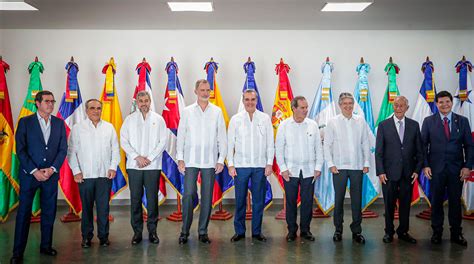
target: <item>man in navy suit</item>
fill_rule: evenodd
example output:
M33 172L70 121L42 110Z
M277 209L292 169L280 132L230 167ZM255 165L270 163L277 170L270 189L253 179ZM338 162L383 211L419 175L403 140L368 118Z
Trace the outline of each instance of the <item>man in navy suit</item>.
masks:
M422 127L422 139L425 146L424 174L431 180L431 188L432 198L431 202L432 210L432 214L431 218L433 233L431 240L432 244L441 244L442 238L444 215L443 206L445 191L447 188L449 211L448 216L451 234L451 242L467 247L467 241L463 238L461 225L462 217L461 197L462 193L463 181L469 177L472 167L472 150L473 146L470 126L467 118L451 112L453 106L452 95L446 91L441 91L434 98L440 113L425 118Z
M385 235L383 238L383 243L391 243L395 232L393 223L394 219L394 214L397 198L399 201L399 226L397 229L397 234L399 239L413 244L417 242L408 232L409 228L409 218L413 186L423 165L423 148L419 124L416 121L406 117L405 114L409 107L407 98L398 95L393 102L394 115L380 123L377 130L375 159L376 161L376 172L381 180L385 206Z
M59 172L67 153L67 143L65 126L62 120L51 115L53 111L55 102L53 94L47 90L36 93L35 102L37 113L22 118L19 122L15 137L16 141L16 150L20 163L20 170L19 177L20 183L19 206L16 219L14 248L11 263L18 263L22 261L23 254L27 243L33 199L37 190L40 189L41 221L41 236L40 253L51 256L57 255L57 251L52 246L53 226L56 214Z

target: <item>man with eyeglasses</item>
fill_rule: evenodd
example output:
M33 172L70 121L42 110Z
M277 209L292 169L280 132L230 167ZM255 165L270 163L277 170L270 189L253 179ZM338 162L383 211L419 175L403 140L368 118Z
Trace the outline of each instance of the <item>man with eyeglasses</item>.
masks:
M15 238L12 258L10 263L18 263L22 261L27 242L33 201L37 190L40 189L41 193L40 197L41 211L41 236L40 253L51 256L56 256L57 252L52 246L53 227L56 214L59 172L67 153L67 142L64 121L52 115L55 101L54 96L50 91L42 91L37 93L35 97L36 113L25 117L19 120L18 127L15 135L16 145L16 150L20 163L19 179L20 183L19 206L16 218L15 231Z

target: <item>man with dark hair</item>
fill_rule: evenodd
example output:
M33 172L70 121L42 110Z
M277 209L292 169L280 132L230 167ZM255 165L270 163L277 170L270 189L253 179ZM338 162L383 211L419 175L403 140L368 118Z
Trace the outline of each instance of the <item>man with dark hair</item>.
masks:
M308 104L305 98L301 96L295 96L291 103L293 116L286 119L280 123L277 133L275 146L276 160L281 172L285 189L286 205L286 218L288 230L287 241L291 242L296 239L298 227L297 222L297 206L298 190L300 189L301 202L300 215L300 236L309 241L314 241L315 239L310 230L310 225L312 217L312 213L314 186L315 180L320 176L323 163L323 150L322 148L319 127L316 121L307 118L308 108Z
M15 135L17 156L20 162L20 171L19 175L20 183L19 206L16 219L14 248L11 262L16 263L21 262L27 242L30 222L33 199L37 190L41 190L40 200L41 206L41 236L40 253L51 256L57 255L57 251L52 246L53 225L55 220L57 200L59 173L58 173L65 159L67 152L67 143L66 132L63 120L51 115L54 109L55 100L53 94L48 91L41 91L36 94L35 101L37 112L19 120L18 127Z
M470 126L467 118L452 112L453 103L451 94L446 91L441 91L435 96L435 100L439 113L434 114L424 119L421 133L425 149L424 172L427 177L431 181L430 188L432 195L431 203L432 209L431 221L432 225L433 233L431 240L432 244L440 244L442 241L444 214L443 206L446 189L448 194L448 205L449 211L448 216L451 234L451 242L467 247L467 242L463 236L461 224L462 220L462 214L461 199L463 183L469 176L472 169L473 145Z

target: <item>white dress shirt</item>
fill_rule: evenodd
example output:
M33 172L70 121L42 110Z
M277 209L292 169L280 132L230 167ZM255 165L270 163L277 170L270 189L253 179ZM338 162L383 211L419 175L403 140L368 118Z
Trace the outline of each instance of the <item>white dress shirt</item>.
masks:
M51 119L52 118L48 117L50 119L46 120L40 116L40 115L37 111L37 116L40 126L45 142L45 144L47 144L51 133Z
M400 125L399 121L401 121L401 122L403 125L404 130L406 129L405 116L400 120L400 119L399 119L394 115L393 114L393 118L396 129L398 134L401 134L399 133L400 131Z
M84 179L89 179L103 177L107 177L108 170L112 170L116 171L120 160L120 148L118 142L117 135L113 125L101 119L95 127L90 119L86 119L73 126L69 138L67 159L74 176L75 174L82 173Z
M314 171L321 171L324 159L320 135L319 127L316 121L306 118L301 123L297 123L293 117L289 117L280 123L277 133L275 147L276 151L276 160L281 172L289 170L291 177L299 177L300 171L301 171L304 178L310 177L314 177Z
M228 166L234 166L240 168L262 168L268 165L272 165L274 157L274 140L272 124L268 115L258 110L256 110L253 114L252 120L250 120L250 114L246 111L242 111L233 116L230 121L228 131L228 143L227 162Z
M327 127L325 129L324 144L324 155L329 168L334 166L338 169L355 170L361 170L365 167L370 167L370 147L368 130L366 122L363 117L356 115L352 115L349 119L340 114L328 121Z
M214 168L217 162L223 164L227 153L227 149L226 128L222 112L220 108L210 103L203 112L201 108L196 102L184 109L180 121L178 128L177 143L177 160L183 160L186 167L207 168Z
M127 156L126 169L145 170L162 170L162 155L167 143L167 135L168 131L163 117L155 112L149 111L146 115L145 119L140 111L135 111L126 118L122 126L120 133L120 137L121 145ZM134 159L139 156L145 157L152 162L147 166L140 169L136 160Z

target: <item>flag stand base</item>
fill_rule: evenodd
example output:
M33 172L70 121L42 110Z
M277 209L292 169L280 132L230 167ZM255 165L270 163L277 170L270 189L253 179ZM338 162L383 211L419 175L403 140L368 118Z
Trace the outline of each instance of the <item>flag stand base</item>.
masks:
M64 223L72 222L76 222L81 221L81 217L73 213L71 209L69 209L69 212L60 217L60 221Z
M212 214L210 218L211 220L215 220L224 221L231 219L233 216L232 214L222 208L222 203L219 203L219 209Z
M324 214L324 212L318 207L316 208L312 211L312 218L328 218L331 216L329 215Z
M177 195L177 211L174 212L167 217L166 216L167 220L175 222L182 222L183 218L182 220L181 202L181 200L180 195Z
M474 213L473 213L469 215L465 214L463 215L463 219L470 220L474 220Z
M108 217L109 222L114 222L114 218L110 213ZM94 219L95 222L97 222L97 216L95 216Z
M246 220L250 220L252 219L252 215L251 202L250 193L248 193L247 198L247 203L246 214L245 218Z
M416 215L417 218L425 219L426 220L430 220L431 218L431 208L429 208L425 210Z
M399 214L398 207L396 207L395 210L394 215L394 219L399 219Z
M286 220L286 208L284 208L280 211L279 211L275 217L275 219L280 220Z
M147 222L148 218L147 213L143 213L142 218L143 216L143 222ZM158 221L159 221L163 218L161 216L158 216Z
M367 209L363 211L362 214L362 218L377 218L379 215L373 211L372 211L368 209Z
M37 223L41 222L41 215L33 216L32 214L30 221L30 223Z

